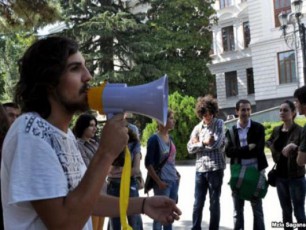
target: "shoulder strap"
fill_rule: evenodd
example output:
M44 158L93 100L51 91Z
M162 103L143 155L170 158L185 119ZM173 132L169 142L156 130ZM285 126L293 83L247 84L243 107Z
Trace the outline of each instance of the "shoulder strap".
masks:
M236 148L236 145L234 131L234 126L231 126L233 127L229 129L229 131L230 137L234 147Z
M234 127L236 126L232 126L229 130L230 137L233 144L234 148L236 148L235 136L234 131ZM238 159L236 158L234 158L234 163L237 163L238 161Z
M163 160L157 167L158 170L162 170L161 169L165 164L169 158L171 151L172 147L171 149L172 145L172 142L170 138L170 145L168 155L167 157L163 159Z

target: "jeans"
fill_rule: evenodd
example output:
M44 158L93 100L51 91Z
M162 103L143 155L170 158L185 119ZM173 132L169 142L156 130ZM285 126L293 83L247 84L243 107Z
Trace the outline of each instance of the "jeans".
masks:
M107 194L112 195L118 197L120 196L120 178L116 179L111 179L107 187ZM131 215L127 217L129 225L131 226L133 230L143 230L141 215ZM139 195L136 180L135 178L131 178L130 187L130 197L139 197ZM121 230L121 225L120 218L118 217L116 218L110 218L109 224L110 222L112 229L113 230Z
M196 172L195 181L195 190L194 197L195 199L193 207L192 222L192 230L201 230L202 214L206 197L207 191L209 191L210 205L210 215L209 230L215 230L219 229L220 215L220 201L222 182L223 184L224 169L220 170L207 172Z
M244 208L245 200L240 199L237 194L234 191L232 195L233 196L234 206L234 230L243 230L244 228ZM262 204L262 199L258 198L254 198L251 202L250 200L254 218L253 223L253 229L256 230L265 230L264 219Z
M283 223L293 223L292 212L293 210L297 223L306 223L304 204L305 204L305 197L306 193L305 186L305 177L300 178L288 179L279 177L276 182L276 186L279 199L280 203L282 209ZM306 229L305 228L298 228L300 229ZM287 229L293 229L291 228L284 228Z
M162 190L157 187L157 185L154 185L153 189L154 191L154 195L163 195L168 197L177 202L178 196L179 180L172 181L166 180L162 180L168 184L168 186L167 188ZM166 225L162 225L161 223L154 220L153 223L153 230L162 230L160 229L167 230L172 230L172 224Z

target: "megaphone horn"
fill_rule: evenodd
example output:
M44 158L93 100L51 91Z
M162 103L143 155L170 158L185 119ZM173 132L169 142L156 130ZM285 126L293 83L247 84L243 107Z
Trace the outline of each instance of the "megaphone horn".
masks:
M167 74L159 79L149 83L141 85L128 87L126 83L120 84L114 84L105 82L102 86L89 89L88 96L88 101L90 108L98 111L102 114L112 114L128 112L143 115L157 120L160 124L166 125L167 120L168 104L168 79Z

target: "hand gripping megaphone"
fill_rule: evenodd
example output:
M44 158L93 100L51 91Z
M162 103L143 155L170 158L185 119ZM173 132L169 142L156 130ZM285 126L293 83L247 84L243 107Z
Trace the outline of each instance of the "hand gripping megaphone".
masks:
M157 120L160 124L166 125L167 120L168 102L168 79L167 74L159 79L149 83L141 85L128 87L126 83L120 84L115 84L104 82L101 86L97 87L90 88L88 92L88 99L89 107L100 112L102 114L112 114L128 112L143 115Z

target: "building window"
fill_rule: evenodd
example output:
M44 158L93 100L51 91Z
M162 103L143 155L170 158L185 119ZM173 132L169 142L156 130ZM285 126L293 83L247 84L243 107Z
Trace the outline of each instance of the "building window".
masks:
M224 53L226 51L230 51L235 50L234 38L233 27L234 26L228 26L230 27L226 27L222 28L222 37L223 49Z
M235 71L231 71L233 72L226 72L225 75L226 92L226 97L238 96L238 89L237 76L237 72Z
M248 68L247 70L246 68L247 84L247 89L248 95L253 94L254 94L255 90L254 89L254 81L253 72L253 68Z
M224 8L232 5L232 0L219 0L220 5L220 9L223 9Z
M274 0L274 13L275 27L279 27L280 25L279 18L278 20L278 16L283 10L286 13L290 13L291 11L291 0Z
M296 75L295 60L295 55L294 51L286 51L288 52L284 52L278 53L278 58L279 78L279 82L280 84L293 83L297 81Z
M251 39L249 26L249 22L244 22L243 25L244 42L244 48L250 47L249 46Z

